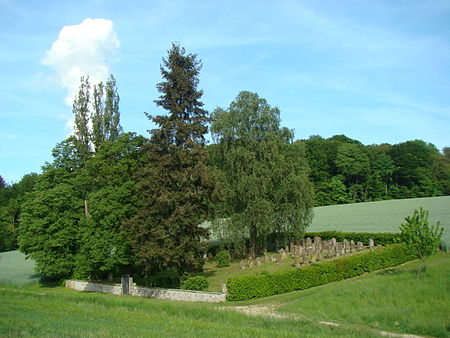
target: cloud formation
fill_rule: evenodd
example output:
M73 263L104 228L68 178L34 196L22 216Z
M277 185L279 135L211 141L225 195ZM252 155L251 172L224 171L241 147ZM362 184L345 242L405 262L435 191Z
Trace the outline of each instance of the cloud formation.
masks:
M101 81L105 81L110 72L108 62L111 56L116 52L120 45L116 33L113 29L113 22L106 19L95 19L87 18L77 25L64 26L61 30L57 40L53 42L52 46L43 60L43 63L53 68L62 87L67 89L67 95L64 102L71 107L74 98L79 86L80 77L89 75L92 83L97 83Z

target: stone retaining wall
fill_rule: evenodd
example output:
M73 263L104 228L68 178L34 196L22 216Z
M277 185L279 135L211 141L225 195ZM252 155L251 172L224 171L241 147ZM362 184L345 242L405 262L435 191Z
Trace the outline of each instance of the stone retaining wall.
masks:
M120 284L109 285L84 281L74 280L67 280L65 286L78 291L91 292L105 293L119 295L123 295L122 289L122 285Z
M226 293L185 290L171 289L161 289L137 287L132 281L132 277L129 280L129 295L134 296L145 297L169 300L181 301L204 302L222 302L226 301ZM66 287L79 291L105 293L119 295L124 295L124 289L122 284L106 285L108 284L94 283L85 281L71 280L66 280Z

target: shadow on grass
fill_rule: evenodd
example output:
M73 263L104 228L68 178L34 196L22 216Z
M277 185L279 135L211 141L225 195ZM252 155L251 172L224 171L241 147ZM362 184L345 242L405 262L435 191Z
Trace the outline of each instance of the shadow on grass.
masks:
M40 274L37 274L32 277L40 278L39 281L40 284L45 287L50 288L62 286L64 286L65 279L61 278L59 278L44 276Z

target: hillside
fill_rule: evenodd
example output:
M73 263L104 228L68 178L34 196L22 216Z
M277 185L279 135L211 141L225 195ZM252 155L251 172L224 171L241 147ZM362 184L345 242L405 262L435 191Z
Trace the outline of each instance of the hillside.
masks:
M444 228L443 241L450 247L450 196L439 197L408 199L371 202L318 207L314 208L314 216L312 224L307 230L312 232L319 231L334 230L348 232L399 232L399 225L403 222L405 217L412 214L415 209L421 207L429 211L429 218L430 224L434 225L438 220Z

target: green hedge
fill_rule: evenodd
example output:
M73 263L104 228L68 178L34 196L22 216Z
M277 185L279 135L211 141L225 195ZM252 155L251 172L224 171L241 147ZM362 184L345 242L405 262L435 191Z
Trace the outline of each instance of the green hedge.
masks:
M379 248L372 252L368 251L327 262L316 264L293 270L286 270L273 273L264 272L259 274L232 278L227 281L228 294L227 299L231 301L238 301L264 297L308 288L353 277L369 272L401 264L407 261L416 258L411 255L403 244L394 244L387 247Z
M375 245L381 244L382 245L386 245L399 242L400 240L400 233L370 233L350 232L328 231L321 232L309 232L305 233L305 237L312 237L318 236L325 240L336 238L337 241L341 242L345 239L349 241L353 240L356 244L359 241L366 245L370 244L369 243L369 239L371 238L375 241Z
M189 290L208 290L209 283L208 282L207 278L203 276L192 276L194 277L190 277L185 280L182 286L182 289Z

